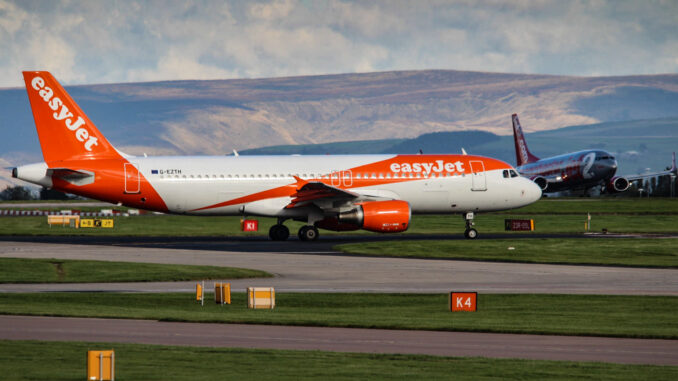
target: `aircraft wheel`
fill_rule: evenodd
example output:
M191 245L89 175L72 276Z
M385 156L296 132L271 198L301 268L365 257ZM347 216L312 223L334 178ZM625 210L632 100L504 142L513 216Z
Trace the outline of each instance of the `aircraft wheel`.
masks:
M477 230L472 228L468 229L467 229L464 234L467 239L473 239L477 238L478 234Z
M308 226L308 225L300 228L298 234L300 240L305 241L314 241L318 239L319 234L317 228L314 226Z
M287 240L290 234L289 229L284 225L280 224L276 224L271 227L269 231L269 236L271 240L278 241L283 241Z

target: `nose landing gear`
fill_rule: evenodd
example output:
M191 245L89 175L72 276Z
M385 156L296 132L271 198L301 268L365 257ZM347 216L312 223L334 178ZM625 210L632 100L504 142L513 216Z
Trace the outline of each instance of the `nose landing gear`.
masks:
M464 233L464 236L468 239L473 239L477 238L478 234L477 229L473 228L474 224L473 220L474 218L474 213L472 212L467 212L464 216L465 221L466 225L466 229Z

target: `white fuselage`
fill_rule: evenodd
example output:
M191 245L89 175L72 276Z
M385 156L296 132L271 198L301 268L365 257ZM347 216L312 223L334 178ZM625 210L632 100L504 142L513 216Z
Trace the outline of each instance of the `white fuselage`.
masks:
M175 157L129 158L165 201L169 211L175 213L223 215L245 214L272 216L283 216L287 212L284 208L290 201L290 197L265 198L226 206L202 209L207 206L215 205L287 185L296 183L295 176L304 180L329 179L329 184L364 195L403 200L409 202L413 213L442 213L474 211L479 212L516 208L533 202L541 196L541 191L530 181L521 177L507 178L502 175L502 170L485 171L478 174L460 173L398 173L388 170L380 172L367 172L342 169L359 167L394 157L393 155L330 155L324 156L271 156Z

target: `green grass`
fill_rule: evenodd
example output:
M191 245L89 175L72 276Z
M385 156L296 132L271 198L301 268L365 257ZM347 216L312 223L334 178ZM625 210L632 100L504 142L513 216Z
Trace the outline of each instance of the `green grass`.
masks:
M650 233L678 233L678 199L659 199L578 198L574 199L543 199L534 204L517 210L476 215L477 228L482 234L504 232L504 218L534 218L537 233L570 234L583 233L588 212L592 215L592 230L600 232L603 228L613 232L627 233L631 232ZM266 236L270 227L276 222L273 218L258 218L260 222L259 233L240 232L240 217L235 216L223 217L209 217L166 215L146 215L134 217L114 217L115 229L78 229L56 226L49 228L46 217L0 217L0 235L86 235L109 236ZM414 215L409 229L405 234L462 234L464 230L464 221L460 215ZM301 223L286 222L293 234L300 227ZM373 235L374 233L360 231L338 234L356 234ZM336 233L323 230L321 235L331 235Z
M523 238L525 239L463 240L387 241L344 244L334 246L334 249L347 253L361 255L418 258L461 259L488 261L569 264L615 265L622 266L678 268L678 239L607 238L574 239L560 238Z
M351 327L448 331L467 331L513 333L599 336L678 339L678 297L662 296L543 295L539 294L479 294L478 312L468 313L452 313L447 310L447 295L330 293L321 294L277 293L275 310L252 310L246 308L246 296L242 293L232 293L232 305L220 306L210 302L212 295L208 295L206 305L201 307L192 294L50 293L31 294L0 294L0 314L153 319L157 320L176 321Z
M46 217L0 217L0 236L25 235L140 236L198 237L203 236L268 236L268 230L276 221L271 218L259 218L259 232L240 232L240 217L210 217L160 215L156 216L124 217L113 217L115 226L113 229L73 228L58 226L48 227ZM535 233L562 234L579 234L585 232L584 225L587 220L586 213L580 214L547 215L535 214L481 214L476 216L475 222L480 234L497 233L504 233L504 219L509 218L535 219ZM612 233L678 233L678 214L650 215L594 215L591 221L592 231L600 232L603 228ZM453 234L462 236L465 224L460 215L414 215L409 230L402 234ZM337 233L321 229L321 235L344 235L348 234L375 235L375 233L363 231ZM286 223L293 235L303 224L290 221ZM515 236L522 232L513 232Z
M522 208L511 211L512 213L539 214L615 214L619 215L646 214L678 214L678 198L565 198L543 198L537 202Z
M417 355L339 353L332 352L188 347L111 343L16 341L0 341L0 368L3 372L3 380L12 381L44 380L59 381L84 380L86 375L86 352L93 349L114 349L116 361L115 372L116 380L172 380L176 381L227 380L363 380L432 380L445 379L468 380L553 380L589 379L602 380L675 380L678 367L580 362L474 358L458 358Z
M505 232L504 219L533 219L535 223L535 233L544 234L581 234L586 232L585 225L588 215L584 214L551 214L547 215L533 214L480 214L475 217L476 228L481 235L491 233L506 233L519 236L531 232ZM604 229L611 233L678 233L678 215L598 215L592 214L590 232L600 232ZM455 234L462 237L465 226L464 220L459 216L426 215L422 216L414 216L407 234Z
M263 271L237 268L210 266L198 266L102 261L48 259L0 258L0 283L53 283L112 282L157 281L178 281L208 279L229 279L263 277L271 277L272 275Z

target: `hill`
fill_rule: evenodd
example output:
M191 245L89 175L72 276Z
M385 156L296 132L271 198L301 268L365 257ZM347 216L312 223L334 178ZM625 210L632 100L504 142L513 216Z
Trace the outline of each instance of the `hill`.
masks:
M233 151L275 145L311 144L358 140L410 139L431 133L480 130L502 136L510 134L510 114L518 112L527 132L554 130L566 126L634 120L678 117L678 74L611 77L579 77L489 73L443 70L428 70L279 78L203 81L180 81L72 86L67 89L102 132L121 150L133 154L225 154ZM13 165L42 160L25 89L0 89L0 158ZM611 144L605 141L586 144Z
M638 174L649 170L660 171L670 164L670 153L678 150L678 118L657 119L615 122L566 127L559 129L525 134L531 152L541 158L591 148L599 148L614 153L618 158L620 174ZM240 154L349 154L384 153L413 154L421 150L426 153L460 153L463 146L467 152L499 158L516 165L513 136L500 136L482 131L464 131L462 132L442 132L426 134L414 139L397 139L375 140L330 143L313 145L295 145L273 146L241 151ZM524 127L529 123L521 118Z

